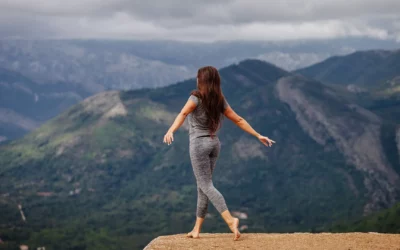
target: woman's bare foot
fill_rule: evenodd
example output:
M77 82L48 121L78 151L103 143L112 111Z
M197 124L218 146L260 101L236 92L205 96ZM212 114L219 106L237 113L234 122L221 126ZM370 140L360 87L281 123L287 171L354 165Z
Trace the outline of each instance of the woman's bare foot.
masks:
M239 239L240 238L239 223L239 219L237 218L233 218L233 223L228 225L230 226L229 227L234 234L234 239L235 241Z
M187 235L188 238L197 238L195 239L199 238L199 234L201 230L202 225L204 221L204 218L202 217L196 217L196 222L191 232L190 231Z
M199 237L199 232L194 230L192 230L192 231L188 233L186 237L191 238L193 238L198 239Z

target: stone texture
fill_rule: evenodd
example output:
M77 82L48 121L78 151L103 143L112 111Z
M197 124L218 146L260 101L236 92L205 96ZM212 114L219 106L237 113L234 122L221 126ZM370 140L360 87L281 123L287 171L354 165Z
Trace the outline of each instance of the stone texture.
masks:
M199 239L186 238L185 234L181 234L157 237L146 246L143 250L198 250L217 249L221 250L244 249L283 250L289 249L292 250L386 250L400 250L400 234L359 233L295 233L279 234L273 233L269 234L257 233L242 233L241 238L237 241L233 241L233 234L209 234L205 233L200 235Z

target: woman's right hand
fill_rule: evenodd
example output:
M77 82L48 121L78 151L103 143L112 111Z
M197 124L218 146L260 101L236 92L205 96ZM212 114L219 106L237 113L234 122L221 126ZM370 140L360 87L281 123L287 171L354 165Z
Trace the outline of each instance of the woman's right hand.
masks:
M266 146L267 146L271 147L273 143L274 143L276 142L272 140L265 136L259 135L258 138L261 142L262 143Z
M163 141L165 143L169 145L173 142L174 138L173 137L173 132L168 131L165 135Z

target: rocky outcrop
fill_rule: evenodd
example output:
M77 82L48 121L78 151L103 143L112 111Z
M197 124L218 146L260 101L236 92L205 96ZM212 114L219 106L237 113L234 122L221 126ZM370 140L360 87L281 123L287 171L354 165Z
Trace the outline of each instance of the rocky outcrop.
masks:
M108 92L103 92L85 99L82 103L84 111L95 115L100 114L105 118L109 118L120 115L125 116L127 112L119 96L119 91L106 91Z
M396 234L362 233L301 233L279 234L274 233L268 234L252 233L246 234L242 234L241 238L237 241L232 241L232 234L209 234L201 234L199 239L194 239L186 238L185 234L181 234L157 237L146 246L143 250L159 250L163 249L185 250L189 249L194 250L221 249L219 250L242 249L260 249L267 250L302 249L315 250L324 249L328 250L345 249L382 250L393 249L397 249L400 244L400 235Z

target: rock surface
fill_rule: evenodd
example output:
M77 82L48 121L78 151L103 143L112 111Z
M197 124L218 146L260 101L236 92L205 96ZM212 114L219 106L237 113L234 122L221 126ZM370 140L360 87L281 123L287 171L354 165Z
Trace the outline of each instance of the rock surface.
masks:
M233 235L225 233L217 234L211 234L205 233L200 235L200 239L185 238L185 234L170 235L157 237L146 246L144 250L165 250L169 249L180 250L195 250L199 249L203 250L210 249L255 249L272 250L289 249L294 250L298 249L311 250L315 249L336 250L380 250L400 250L400 234L361 233L290 233L282 234L272 233L268 234L262 233L242 233L241 238L237 241L233 241Z

